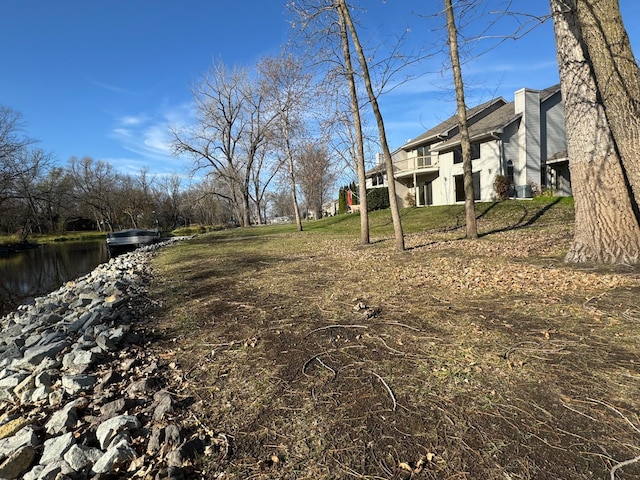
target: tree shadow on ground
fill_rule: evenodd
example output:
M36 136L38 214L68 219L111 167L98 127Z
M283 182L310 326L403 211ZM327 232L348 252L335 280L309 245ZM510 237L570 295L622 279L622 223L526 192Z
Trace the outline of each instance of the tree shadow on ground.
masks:
M529 227L536 223L544 214L561 201L561 197L557 197L553 202L547 204L528 219L526 220L529 214L529 210L524 206L524 212L520 220L513 225L511 225L479 234L479 237L483 237L489 235L509 231L517 230L517 229Z

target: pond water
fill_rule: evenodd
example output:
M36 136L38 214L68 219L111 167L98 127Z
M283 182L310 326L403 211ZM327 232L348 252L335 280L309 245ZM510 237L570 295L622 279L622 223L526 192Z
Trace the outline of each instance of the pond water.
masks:
M35 297L44 295L55 290L68 281L83 275L91 271L98 265L108 260L109 255L105 240L85 242L54 243L0 258L0 317L24 303Z

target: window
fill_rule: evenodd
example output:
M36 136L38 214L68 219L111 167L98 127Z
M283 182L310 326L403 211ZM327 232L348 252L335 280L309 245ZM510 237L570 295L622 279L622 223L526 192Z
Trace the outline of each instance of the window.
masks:
M384 184L384 174L382 173L377 173L373 175L372 180L372 185L375 186L383 186Z
M471 160L480 159L480 143L471 143ZM454 150L454 164L462 163L463 162L461 146L457 146Z
M418 201L418 205L423 206L433 205L433 195L432 182L426 182L420 185L419 184L419 189L418 193L419 197Z
M507 176L506 174L507 180L508 180L510 185L514 185L515 184L514 179L514 169L513 162L512 160L508 160L507 165Z
M465 201L464 182L463 175L457 175L454 177L455 183L455 194L456 202L461 202ZM474 200L479 202L481 195L480 172L475 172L472 174L474 193Z
M416 149L417 160L416 163L417 167L431 166L430 149L426 146L421 146Z

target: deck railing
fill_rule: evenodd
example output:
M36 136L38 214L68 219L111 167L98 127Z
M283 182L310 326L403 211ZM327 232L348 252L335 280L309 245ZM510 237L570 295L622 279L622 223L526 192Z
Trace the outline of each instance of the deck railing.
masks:
M394 162L394 165L396 174L400 174L426 169L433 169L438 167L437 157L425 156L413 156L405 159Z

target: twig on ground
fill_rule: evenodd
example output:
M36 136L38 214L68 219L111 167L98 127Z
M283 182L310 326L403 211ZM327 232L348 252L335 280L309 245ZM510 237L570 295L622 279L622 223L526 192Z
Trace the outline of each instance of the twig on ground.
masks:
M602 405L616 413L625 420L625 421L635 432L640 433L640 429L632 422L621 412L613 406L603 401L597 400L598 399L587 398L588 401Z
M335 328L358 328L367 329L370 327L366 325L348 324L331 324L333 325L329 325L317 328L307 333L304 337L305 338L319 331Z
M370 371L370 373L380 380L380 381L385 387L391 398L393 403L393 407L392 410L395 411L397 407L397 402L392 390L383 378L375 372L374 371Z
M319 363L327 369L332 372L333 376L333 378L335 378L337 374L335 370L327 365L322 361L320 357L316 357L317 362Z
M321 352L311 357L306 361L305 362L302 367L302 373L306 375L306 369L307 367L311 362L319 357L324 354L325 354L329 353L325 351L326 352Z
M565 403L561 403L562 406L573 412L583 416L595 422L599 421L598 420L591 416L571 407L567 404Z
M613 466L610 471L610 480L615 480L615 471L623 467L637 462L640 461L640 455L636 457L635 458L620 462Z
M398 326L403 327L409 329L413 331L419 332L421 331L420 329L403 323L397 322L380 322L382 323L377 323L373 325L395 326Z
M640 317L638 316L632 316L631 313L633 313L640 316L640 312L636 310L627 310L622 313L622 315L626 320L633 321L640 321Z

